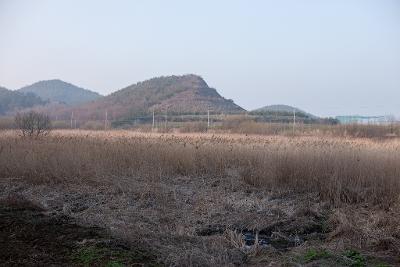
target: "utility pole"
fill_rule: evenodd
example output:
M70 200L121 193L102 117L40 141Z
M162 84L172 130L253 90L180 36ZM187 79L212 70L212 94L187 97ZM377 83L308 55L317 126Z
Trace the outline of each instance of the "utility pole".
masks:
M296 117L296 111L297 110L293 109L293 135L295 131Z
M207 127L210 128L210 112L208 108L207 115Z
M71 117L71 130L73 127L73 120L74 114L72 110Z
M105 119L104 130L108 129L107 128L108 120L108 112L106 109L105 114Z
M167 119L168 119L167 115L167 111L166 109L165 118L165 129L167 129Z
M152 132L154 130L155 124L155 114L153 109L152 116Z
M294 110L294 126L296 123L296 110Z

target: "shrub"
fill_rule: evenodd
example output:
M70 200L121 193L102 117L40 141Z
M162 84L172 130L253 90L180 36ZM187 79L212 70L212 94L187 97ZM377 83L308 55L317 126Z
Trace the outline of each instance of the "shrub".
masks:
M25 113L18 113L15 118L16 127L18 128L23 136L33 137L37 137L42 136L49 134L51 127L51 122L49 116L45 114L40 113L33 111Z

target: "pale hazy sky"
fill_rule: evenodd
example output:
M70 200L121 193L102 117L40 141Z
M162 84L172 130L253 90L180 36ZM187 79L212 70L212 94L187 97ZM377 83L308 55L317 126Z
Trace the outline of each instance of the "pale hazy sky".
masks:
M0 84L12 90L41 80L58 78L74 84L106 94L126 86L155 76L192 73L201 75L210 86L214 87L223 95L247 109L251 109L270 104L288 104L297 106L309 112L324 116L344 114L394 114L400 116L400 0L240 0L204 0L198 1L180 0L108 0L0 0Z

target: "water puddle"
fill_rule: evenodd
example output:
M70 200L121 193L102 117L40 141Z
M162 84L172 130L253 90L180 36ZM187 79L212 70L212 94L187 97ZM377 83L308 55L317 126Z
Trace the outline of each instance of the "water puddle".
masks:
M243 238L245 246L248 248L255 246L263 248L273 247L274 249L281 250L286 250L293 247L300 245L304 241L298 236L286 236L280 233L273 233L269 235L263 233L262 231L260 232L245 230L241 231Z

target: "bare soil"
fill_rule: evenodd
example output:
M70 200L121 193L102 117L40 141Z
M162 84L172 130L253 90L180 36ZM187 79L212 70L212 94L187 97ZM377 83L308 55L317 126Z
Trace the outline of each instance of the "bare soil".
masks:
M343 214L318 201L316 195L273 195L241 183L235 184L232 180L204 179L170 178L160 184L149 186L149 181L131 177L128 182L136 181L129 186L121 180L116 184L28 184L19 179L2 179L0 197L3 201L0 210L0 265L7 266L152 266L165 264L171 266L399 266L400 259L396 253L396 240L388 240L377 247L356 246L352 236L368 244L368 237L362 235L364 224L345 221L335 222L332 218L342 218ZM355 218L357 222L370 216L361 206L350 211L343 219Z
M113 238L102 228L93 226L89 227L80 226L72 219L66 216L50 215L46 215L42 209L33 205L26 201L14 200L5 204L5 200L0 205L0 266L121 266L125 265L134 266L154 266L158 265L153 256L147 251L134 248L127 242Z

